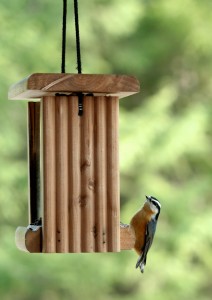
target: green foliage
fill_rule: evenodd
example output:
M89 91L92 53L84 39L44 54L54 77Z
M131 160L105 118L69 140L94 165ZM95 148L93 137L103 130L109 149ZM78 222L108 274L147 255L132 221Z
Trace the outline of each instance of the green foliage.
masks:
M31 73L40 72L60 72L61 23L62 1L32 0L9 1L1 0L0 7L0 22L1 26L0 49L1 88L0 93L0 231L1 235L0 254L0 298L5 300L62 299L127 299L162 300L193 299L210 300L212 293L211 281L212 271L212 217L211 199L212 165L211 157L212 149L211 139L212 135L211 77L210 73L212 65L211 14L212 2L205 0L201 1L187 0L181 1L101 0L79 1L81 37L84 73L116 73L133 74L140 80L142 89L140 94L121 100L120 117L120 151L122 222L129 222L132 215L142 204L145 194L152 194L162 201L162 211L155 240L149 255L145 274L141 275L134 267L137 258L135 253L128 251L116 254L29 255L18 251L14 244L14 236L15 228L20 225L27 226L27 157L26 134L26 104L22 102L7 102L7 90L10 85ZM69 17L67 57L67 71L76 72L73 13L69 2Z

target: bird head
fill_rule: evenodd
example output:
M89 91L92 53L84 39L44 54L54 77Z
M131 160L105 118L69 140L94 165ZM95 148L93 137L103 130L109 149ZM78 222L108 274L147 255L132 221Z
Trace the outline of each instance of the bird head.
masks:
M159 216L161 208L161 204L160 204L159 200L152 196L146 196L146 203L147 203L154 214L155 219L157 220Z

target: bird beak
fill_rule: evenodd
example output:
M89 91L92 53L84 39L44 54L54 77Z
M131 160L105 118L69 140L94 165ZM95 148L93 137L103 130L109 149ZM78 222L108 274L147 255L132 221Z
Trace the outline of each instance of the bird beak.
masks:
M150 200L150 197L149 196L145 196L147 200Z

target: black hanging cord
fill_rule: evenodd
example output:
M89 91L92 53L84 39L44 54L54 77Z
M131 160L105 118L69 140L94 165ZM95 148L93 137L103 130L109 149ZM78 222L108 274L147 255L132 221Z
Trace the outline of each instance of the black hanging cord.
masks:
M74 0L74 7L75 25L76 39L76 43L77 61L77 66L78 74L81 74L82 72L81 56L80 43L79 23L78 6L78 0ZM80 93L78 95L78 116L82 116L83 114L83 95L84 94Z
M76 42L77 62L77 69L79 74L83 73L82 72L81 54L80 43L79 23L78 4L78 0L74 0L74 10L75 24ZM66 52L66 40L67 14L67 0L63 0L63 12L62 31L62 58L61 69L61 73L65 73Z
M66 52L66 31L67 15L67 0L63 0L63 13L62 30L62 58L61 69L61 73L65 73L65 68Z
M78 74L81 74L82 72L81 54L80 43L79 23L78 6L78 0L74 0L74 12L75 22L76 42L76 46L77 62L77 66ZM65 73L66 55L66 36L67 16L67 0L63 0L63 12L62 31L62 56L61 69L61 73ZM78 97L78 115L81 116L83 115L83 94L79 92Z
M77 66L78 74L81 74L82 72L81 56L80 43L80 38L79 27L79 23L78 6L78 0L74 0L74 8L75 24L76 39L76 43L77 59Z

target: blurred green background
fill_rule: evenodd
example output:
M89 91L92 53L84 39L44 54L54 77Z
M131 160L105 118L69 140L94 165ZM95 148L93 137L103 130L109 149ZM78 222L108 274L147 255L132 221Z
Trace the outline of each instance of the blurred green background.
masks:
M137 76L141 83L141 93L122 100L120 104L120 154L121 176L121 220L128 223L132 215L143 203L145 194L152 194L162 201L162 210L154 243L150 251L144 275L135 269L136 255L133 251L127 251L116 254L66 254L35 255L23 253L16 249L14 241L14 233L17 226L27 226L27 183L26 102L7 101L7 92L10 85L34 72L60 72L61 54L61 29L62 1L32 0L9 1L1 0L0 7L0 186L0 299L6 300L63 299L96 299L105 300L109 299L178 300L189 299L208 300L212 298L212 159L212 109L211 94L212 90L211 69L212 40L211 36L212 0L174 0L129 0L101 0L79 1L81 38L84 73L128 74ZM69 1L67 63L67 72L76 72L75 46L72 1Z

